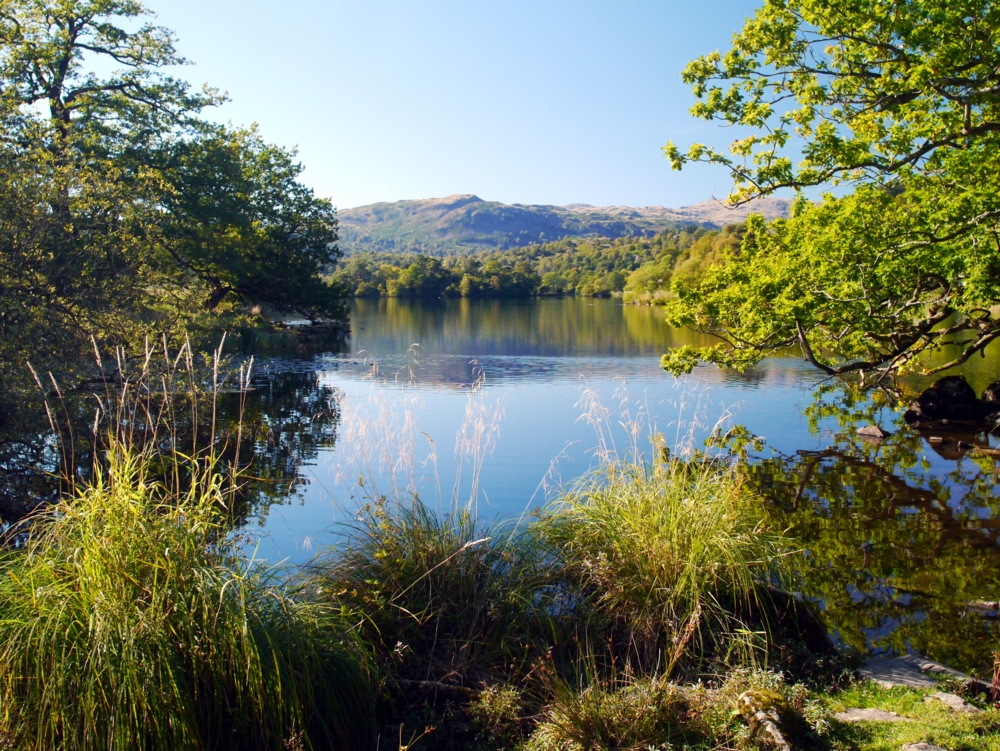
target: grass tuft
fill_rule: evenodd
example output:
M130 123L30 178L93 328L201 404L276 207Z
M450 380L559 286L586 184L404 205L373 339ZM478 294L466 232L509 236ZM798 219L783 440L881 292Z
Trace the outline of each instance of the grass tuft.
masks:
M711 652L714 656L753 664L757 646L766 634L751 619L769 585L780 578L784 551L783 537L768 530L764 505L731 470L715 465L673 461L652 467L615 463L560 498L540 524L540 534L560 559L561 573L571 590L581 593L593 606L594 616L609 633L604 642L618 644L618 655L642 675L669 675L686 656L698 659Z
M363 666L324 606L290 598L267 572L247 562L227 542L224 478L208 463L191 463L191 480L182 491L169 491L150 477L153 455L111 442L105 465L97 467L92 481L34 519L25 548L4 550L0 559L0 729L18 749L46 749L280 749L290 743L305 748L357 748L371 728L369 695Z
M466 510L440 516L416 498L406 505L381 501L367 505L348 529L344 547L320 557L305 572L307 589L318 599L336 603L355 616L362 639L372 646L380 667L398 683L469 687L509 678L537 656L530 645L547 579L542 551L532 536L505 524L481 524Z

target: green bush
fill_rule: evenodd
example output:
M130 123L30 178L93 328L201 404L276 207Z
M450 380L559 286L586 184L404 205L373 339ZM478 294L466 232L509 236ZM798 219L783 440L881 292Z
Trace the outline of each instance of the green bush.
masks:
M88 485L33 520L25 548L5 550L0 559L0 730L15 747L43 750L357 748L372 727L368 686L362 663L326 607L289 598L264 569L248 563L228 541L224 504L224 481L212 466L196 465L186 490L172 492L150 479L151 456L111 444L107 464Z

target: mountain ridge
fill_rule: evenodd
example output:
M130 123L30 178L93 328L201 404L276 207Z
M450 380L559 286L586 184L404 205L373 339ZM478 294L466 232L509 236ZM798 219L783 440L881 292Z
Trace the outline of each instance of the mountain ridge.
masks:
M611 239L627 236L651 236L663 231L693 224L711 229L744 221L750 213L761 213L768 219L788 215L791 199L768 197L738 208L729 208L715 199L675 209L657 206L637 207L619 206L506 204L485 200L473 194L454 194L446 197L376 203L339 211L341 247L347 255L365 251L388 252L413 252L431 255L460 255L491 248L504 249L575 237L601 236Z

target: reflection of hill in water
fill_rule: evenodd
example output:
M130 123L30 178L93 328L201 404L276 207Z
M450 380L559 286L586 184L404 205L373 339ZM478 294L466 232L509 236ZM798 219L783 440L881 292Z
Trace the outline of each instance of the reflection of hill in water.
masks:
M572 356L604 356L609 357L659 355L669 346L700 343L703 339L689 332L677 331L663 324L659 308L624 306L614 300L541 299L476 301L446 300L420 303L388 298L384 300L357 300L353 309L351 347L354 352L365 351L377 358L403 353L416 342L425 354L467 354L471 356L506 355L561 357Z

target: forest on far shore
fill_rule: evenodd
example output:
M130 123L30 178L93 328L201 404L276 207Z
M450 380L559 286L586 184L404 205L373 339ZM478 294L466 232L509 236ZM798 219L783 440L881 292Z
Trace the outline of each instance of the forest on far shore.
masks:
M693 225L648 237L565 239L513 249L481 251L470 255L441 258L420 254L357 253L341 261L331 276L333 281L349 294L358 297L438 298L447 297L488 298L573 295L591 297L623 295L626 302L661 302L670 298L672 288L698 282L706 269L737 249L745 231L745 224L735 224L715 231Z

